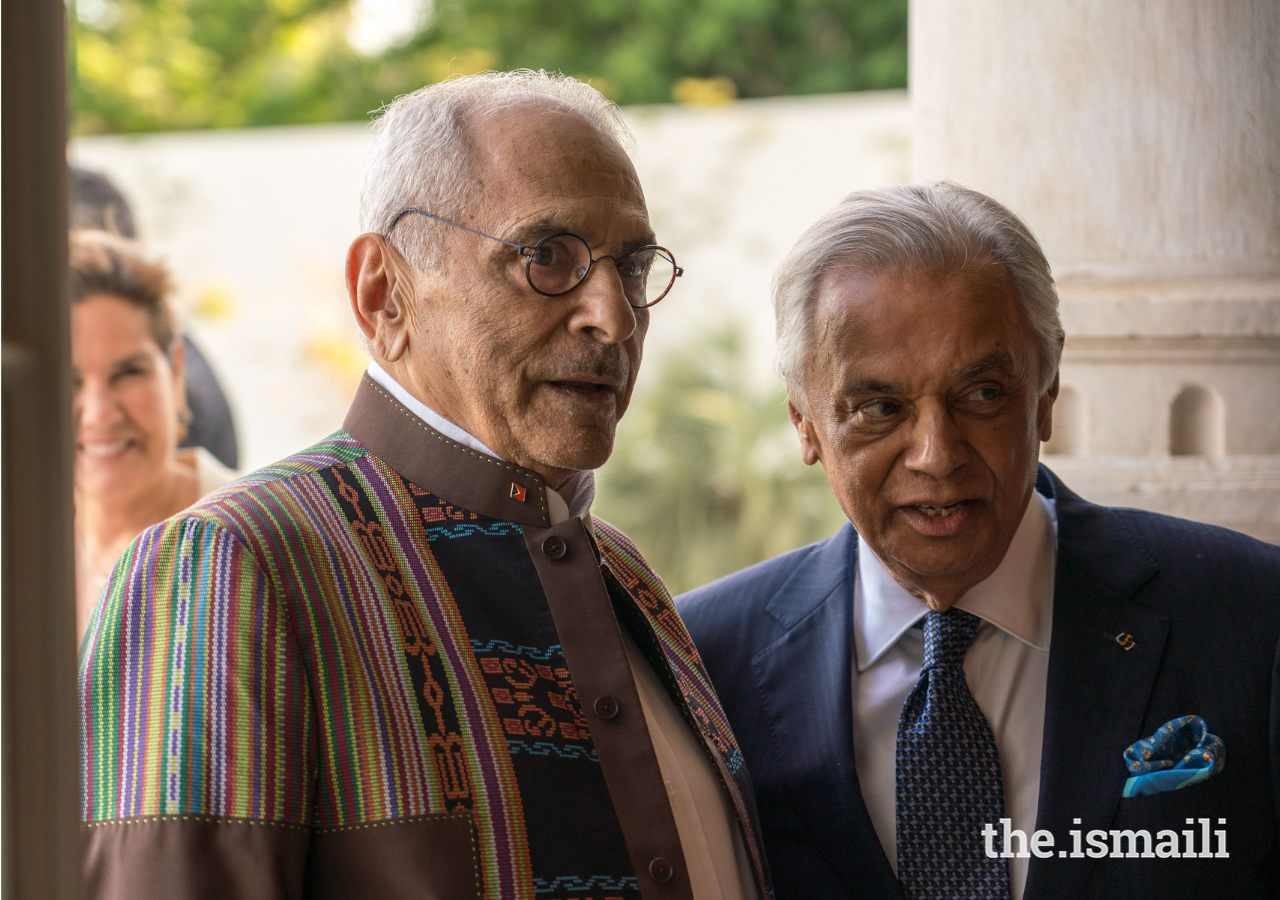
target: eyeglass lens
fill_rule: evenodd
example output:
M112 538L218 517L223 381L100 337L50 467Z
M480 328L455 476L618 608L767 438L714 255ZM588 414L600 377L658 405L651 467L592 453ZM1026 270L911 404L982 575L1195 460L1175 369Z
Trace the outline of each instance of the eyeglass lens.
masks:
M536 290L552 296L565 293L576 287L587 275L591 265L591 250L581 238L569 233L549 237L540 242L529 259L527 270L529 281ZM647 307L661 299L670 288L676 276L675 260L663 248L647 247L628 255L619 256L616 264L627 301L634 307Z

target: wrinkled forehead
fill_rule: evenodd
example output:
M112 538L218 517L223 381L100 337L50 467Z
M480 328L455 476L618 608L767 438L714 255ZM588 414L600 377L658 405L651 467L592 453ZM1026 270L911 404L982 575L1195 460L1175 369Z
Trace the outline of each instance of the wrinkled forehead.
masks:
M818 280L811 309L811 318L820 319L838 313L845 318L908 324L940 316L945 320L961 309L968 315L991 319L1014 317L1021 321L1022 315L1014 279L1004 266L990 261L976 261L935 271L911 265L872 266L853 259L830 264Z
M866 251L856 250L824 260L814 293L815 297L819 296L833 284L854 277L876 279L902 284L907 282L929 279L940 283L955 279L962 279L969 282L993 284L1004 283L1013 289L1013 278L1007 267L998 259L982 248L948 248L950 252L943 257L930 261L923 261L908 255L878 252L868 247Z
M974 353L982 355L998 350L1024 363L1035 353L1036 341L1021 312L1013 281L1005 269L999 265L967 266L940 274L916 269L895 269L880 271L852 265L832 268L821 278L812 309L814 351L842 359L845 366L858 358L909 357L923 363L924 357L953 359Z
M574 111L552 107L527 105L494 110L467 126L474 185L486 200L517 196L527 201L587 199L613 203L622 208L645 211L644 195L635 168L620 141Z

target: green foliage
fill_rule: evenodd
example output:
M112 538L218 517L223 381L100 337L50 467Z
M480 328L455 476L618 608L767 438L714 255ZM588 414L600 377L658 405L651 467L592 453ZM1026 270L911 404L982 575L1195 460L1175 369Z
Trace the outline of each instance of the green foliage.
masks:
M751 97L900 87L906 84L906 0L437 0L420 31L374 57L361 56L347 41L354 0L72 0L75 127L78 132L145 131L362 119L394 97L455 73L521 67L556 70L591 80L608 95L623 104L668 102L685 79L714 79L739 95Z
M613 456L600 471L595 512L627 532L674 593L687 590L759 561L828 536L845 521L820 467L805 467L799 457L798 441L787 415L785 393L780 387L754 389L753 363L747 359L741 334L730 330L661 359L653 380L635 399L621 426Z

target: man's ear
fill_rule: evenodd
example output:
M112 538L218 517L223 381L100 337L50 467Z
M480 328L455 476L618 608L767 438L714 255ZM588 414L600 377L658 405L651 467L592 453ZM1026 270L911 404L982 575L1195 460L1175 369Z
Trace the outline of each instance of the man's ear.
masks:
M413 271L401 254L379 234L367 233L356 238L349 249L346 260L345 277L350 303L357 323L369 343L369 348L376 358L385 362L394 362L404 354L408 347L414 313L415 280Z
M1042 443L1048 441L1052 434L1052 408L1060 391L1060 377L1057 373L1049 387L1039 399L1037 412L1038 422L1039 438Z
M796 429L799 437L801 450L801 458L805 465L811 466L820 461L820 449L812 421L802 412L797 407L792 399L788 389L788 411L792 424Z

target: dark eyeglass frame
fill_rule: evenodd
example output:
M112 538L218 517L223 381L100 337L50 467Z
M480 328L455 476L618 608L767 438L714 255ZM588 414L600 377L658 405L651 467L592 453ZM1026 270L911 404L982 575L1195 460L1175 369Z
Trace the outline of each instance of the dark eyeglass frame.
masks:
M397 223L408 213L414 213L431 218L516 249L526 260L525 269L526 279L533 290L542 296L553 297L561 296L574 290L586 279L595 263L605 259L611 260L618 269L637 254L650 250L663 253L672 261L673 273L670 282L657 298L647 303L635 304L628 299L628 304L637 310L652 307L664 298L675 284L675 280L683 275L683 269L675 263L674 255L667 248L656 245L645 245L618 256L593 257L586 241L572 232L564 232L548 235L531 246L521 245L501 239L429 212L413 207L403 209L397 213L382 236L388 240ZM541 290L534 284L530 271L536 255L544 243L559 237L572 237L587 247L589 263L579 279L574 285L562 291L552 293Z

